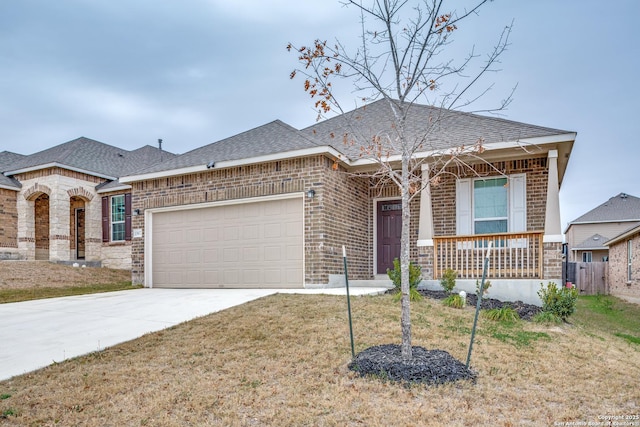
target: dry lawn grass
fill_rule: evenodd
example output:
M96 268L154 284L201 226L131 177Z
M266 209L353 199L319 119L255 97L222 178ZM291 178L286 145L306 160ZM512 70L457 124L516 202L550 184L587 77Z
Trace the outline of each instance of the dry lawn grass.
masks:
M602 331L572 325L544 326L522 322L508 326L481 319L471 365L479 373L476 385L468 382L428 388L421 386L406 387L372 378L360 378L346 368L351 357L345 298L326 296L275 295L192 321L161 332L0 383L0 414L6 414L0 425L165 426L389 426L444 425L538 426L570 421L598 422L604 415L631 415L640 413L640 346ZM433 299L413 304L414 344L445 350L465 362L474 311L449 309ZM352 299L356 352L373 345L399 342L399 307L387 295Z
M15 289L78 287L131 281L131 271L102 268L80 268L43 261L0 261L0 290Z

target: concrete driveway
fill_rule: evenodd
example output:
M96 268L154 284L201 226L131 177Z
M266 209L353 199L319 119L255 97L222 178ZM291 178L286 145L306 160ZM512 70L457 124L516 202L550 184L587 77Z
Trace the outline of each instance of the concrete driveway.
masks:
M276 293L326 294L345 295L345 288L284 290L250 289L235 290L231 289L144 289L132 290L4 304L0 304L0 381L16 375L20 375L63 360L100 350L180 323ZM350 295L376 294L384 292L387 288L350 288Z

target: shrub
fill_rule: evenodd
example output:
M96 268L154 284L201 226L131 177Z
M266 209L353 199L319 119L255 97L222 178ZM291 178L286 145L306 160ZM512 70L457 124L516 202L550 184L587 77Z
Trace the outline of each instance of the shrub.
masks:
M486 293L487 295L488 291L488 290L491 286L491 282L489 280L485 280L484 285L482 291L480 290L481 284L479 280L476 280L476 294L479 298L483 298Z
M442 301L443 305L454 308L462 309L464 307L465 303L462 297L458 294L451 294Z
M440 282L441 285L446 292L451 293L455 286L458 273L454 270L450 269L446 269L444 272Z
M516 310L508 306L503 306L505 307L492 309L484 310L482 312L483 317L493 321L514 322L520 318Z
M562 322L562 319L550 312L547 312L543 311L538 313L532 318L533 322L538 323L553 323L557 324Z
M421 295L417 290L418 285L422 280L422 274L420 266L410 262L409 265L409 274L410 296L410 301L418 301L422 299ZM387 268L387 273L394 286L394 289L397 294L393 300L400 300L401 296L401 268L399 259L395 258L393 262L394 268L393 270Z
M548 312L553 314L562 320L566 320L570 315L574 313L578 294L578 290L572 285L558 289L557 285L553 282L549 282L545 288L543 284L541 284L541 288L538 292L538 295L541 299L543 304L542 308L543 312Z

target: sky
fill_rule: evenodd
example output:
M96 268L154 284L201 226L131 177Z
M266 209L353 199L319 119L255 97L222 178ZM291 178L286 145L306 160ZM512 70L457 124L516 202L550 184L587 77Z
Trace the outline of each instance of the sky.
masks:
M299 79L289 80L289 73L298 66L296 55L284 49L289 42L300 47L318 38L354 46L358 43L359 19L355 9L343 7L338 0L55 0L1 0L0 5L0 149L28 155L82 136L131 150L163 140L163 149L180 154L278 119L300 129L314 124L317 115ZM500 72L490 74L482 84L494 86L481 100L481 105L495 106L517 86L512 102L500 117L578 133L560 192L562 226L621 192L640 197L640 119L638 115L640 63L640 2L633 0L612 0L606 3L592 0L494 0L458 30L454 53L465 54L471 46L485 53L494 45L505 26L514 22L508 49L501 57ZM349 89L342 88L342 100L359 97ZM452 8L463 8L467 0L450 1Z

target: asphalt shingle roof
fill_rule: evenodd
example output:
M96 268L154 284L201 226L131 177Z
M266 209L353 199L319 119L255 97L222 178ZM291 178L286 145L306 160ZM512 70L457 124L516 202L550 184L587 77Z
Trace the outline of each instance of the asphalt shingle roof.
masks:
M10 168L17 162L22 160L25 156L20 154L7 151L2 151L4 152L0 152L0 186L5 187L14 188L18 191L21 187L21 184L16 180L10 177L5 176L3 172Z
M278 120L269 123L228 138L203 146L164 162L156 164L139 172L144 173L152 173L201 165L205 165L211 161L217 162L243 159L315 147L321 145L311 137L305 136L302 132Z
M406 137L411 141L421 140L426 136L420 151L441 150L463 146L471 146L481 139L484 143L509 142L530 138L570 133L569 131L538 126L492 117L444 109L426 105L414 104L409 107L406 129ZM361 142L352 146L343 142L345 133L351 140L357 135L366 145L374 135L393 134L394 115L388 101L383 99L368 105L318 123L302 130L307 135L315 138L324 145L331 145L352 159L359 158Z
M596 250L601 249L605 250L608 248L603 244L610 239L599 234L594 234L576 246L575 246L570 249L583 250L587 249L592 250Z
M570 222L569 225L581 223L604 222L637 221L640 221L640 198L635 197L624 193L620 193L588 212Z
M148 145L133 151L129 151L87 138L82 137L27 156L17 155L10 165L5 166L3 172L10 172L55 163L63 167L78 169L97 174L116 178L159 162L162 160L177 157L172 153L163 151Z

